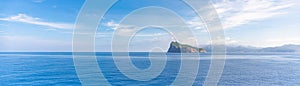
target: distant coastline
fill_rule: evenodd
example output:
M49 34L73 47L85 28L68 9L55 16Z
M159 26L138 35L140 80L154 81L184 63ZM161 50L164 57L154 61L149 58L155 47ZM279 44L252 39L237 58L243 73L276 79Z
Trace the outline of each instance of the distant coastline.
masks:
M226 55L300 55L300 52L225 52ZM11 55L15 54L24 55L73 55L74 52L0 52L0 55ZM103 56L104 54L104 56L108 55L109 56L113 54L113 53L117 54L124 55L124 53L129 53L129 55L133 54L148 55L151 53L157 53L162 54L160 53L169 54L181 54L179 53L175 53L159 52L76 52L79 53L88 55L90 54L94 54L98 56L98 55ZM214 52L216 53L209 52L205 52L207 53L200 53L198 54L205 55L210 55L214 54L218 55L219 54L225 54L223 53Z
M226 54L229 55L277 55L294 54L300 54L300 45L282 45L284 46L271 47L261 48L242 46L226 46ZM0 54L30 54L53 55L72 55L74 52L70 51L49 51L45 52L41 51L36 52L34 51L27 52L23 51L0 51ZM206 50L206 53L202 53L200 54L208 55L212 54L211 51L211 46L207 45L202 48ZM77 53L95 53L99 55L100 54L104 54L111 55L113 52L76 52ZM149 53L150 52L145 52L141 51L141 52L128 52L130 53L141 53L141 54L145 53ZM129 53L127 52L115 52L113 53ZM153 52L156 53L167 53L167 51L165 52ZM218 54L218 52L215 52L215 54Z

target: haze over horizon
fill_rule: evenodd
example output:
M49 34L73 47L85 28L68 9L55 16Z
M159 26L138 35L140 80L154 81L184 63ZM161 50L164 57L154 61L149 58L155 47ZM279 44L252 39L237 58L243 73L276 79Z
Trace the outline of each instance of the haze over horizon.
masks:
M84 0L79 0L75 1L69 0L25 0L21 1L17 0L2 0L0 4L0 52L12 51L72 51L72 40L74 24L82 6L84 4ZM299 22L300 8L300 0L216 0L211 1L219 14L225 33L225 38L226 42L229 46L233 45L238 46L250 46L263 48L268 47L273 47L287 45L300 45L300 26ZM130 32L132 28L137 28L129 25L119 25L119 24L123 17L140 7L151 6L165 7L173 11L182 17L192 30L194 37L188 38L181 43L202 47L200 46L210 45L210 38L205 26L200 18L196 16L193 10L179 0L174 0L172 3L167 0L155 1L151 0L137 1L131 0L129 1L121 0L108 11L103 20L99 25L96 37L96 51L105 52L111 51L111 43L112 35L117 28L121 26L122 32L114 34L128 36L126 32ZM168 33L158 28L153 27L144 30L136 34L129 46L131 51L148 51L155 47L160 47L165 50L167 50L171 41L174 40ZM160 17L167 18L170 16L164 15L160 15L161 12L153 13L159 15L150 15L146 12L138 14L150 18L155 18ZM143 23L143 19L137 19L141 23ZM191 43L196 40L198 44ZM157 23L165 20L162 19ZM181 27L173 27L177 29ZM170 21L171 24L174 21Z

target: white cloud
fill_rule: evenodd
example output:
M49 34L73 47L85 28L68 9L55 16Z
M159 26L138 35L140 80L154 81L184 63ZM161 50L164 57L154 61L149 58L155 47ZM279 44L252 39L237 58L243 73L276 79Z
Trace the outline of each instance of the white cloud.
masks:
M142 32L134 35L136 37L143 37L138 40L142 42L149 41L153 41L151 42L157 41L167 43L170 41L175 40L173 37L172 39L171 35L166 32ZM140 27L132 25L120 25L113 21L111 21L104 24L104 25L110 28L116 32L114 34L121 36L131 36L132 33L139 28L143 28L141 27ZM181 31L182 28L178 29L176 29L178 33L175 34L181 35L183 36L179 36L179 38L175 39L177 40L185 44L189 44L195 46L197 46L196 41L197 41L196 37L195 37L186 31ZM170 25L169 26L169 27L173 27L178 28L178 26ZM190 35L186 36L184 36L188 34ZM164 40L163 42L160 40ZM187 37L189 38L184 38ZM119 30L116 30L117 29Z
M197 30L201 29L205 29L202 27L204 27L204 23L202 22L198 22L201 21L199 18L193 18L192 20L188 21L187 22L188 25L190 25L190 27Z
M47 22L43 21L39 18L32 17L25 14L19 14L17 15L4 18L0 18L0 20L4 21L19 22L31 24L36 25L45 26L53 28L62 29L71 29L73 28L73 24L61 23Z
M137 27L131 26L121 25L115 28L119 29L120 30L116 30L114 34L120 35L123 36L130 36L136 29L135 28Z
M216 40L211 40L207 41L206 45L214 44L219 45L223 45L225 43L227 45L240 45L240 41L234 39L230 37L225 37L224 39L220 38L214 39Z
M264 19L273 17L277 15L285 14L288 13L281 10L291 7L293 5L295 5L289 0L224 0L216 2L213 4L223 24L224 29L228 29L236 27L247 24L252 22L264 20ZM195 18L189 21L188 23L196 29L200 29L204 27L203 23L197 21L202 21L197 17L195 17Z
M110 29L116 30L119 25L120 24L118 24L113 21L109 21L111 22L107 22L105 25L105 26L110 27L112 28Z
M231 28L246 24L255 21L259 21L268 18L278 15L287 13L282 11L281 10L289 7L293 5L292 3L287 0L280 0L276 1L268 0L248 0L243 2L239 1L228 1L226 0L226 1L219 3L215 4L217 11L220 15L221 20L223 21L224 27L225 28ZM221 10L225 8L229 9L225 11L223 11ZM237 5L239 4L242 6L231 6L233 5ZM229 12L231 13L226 13Z
M111 21L104 24L104 26L106 26L115 31L116 31L114 34L125 36L129 36L131 32L132 33L133 32L136 27L137 26L129 25L120 25L117 23L113 21Z
M146 34L136 34L135 36L148 37L162 36L168 35L168 33L155 33L151 34L153 33L150 33Z
M233 39L229 37L226 37L225 39L225 43L228 45L234 45L238 43L238 41Z
M138 27L133 25L120 25L117 23L113 21L109 21L111 22L108 22L104 25L110 28L115 31L114 35L115 34L123 36L130 36L130 34L134 32ZM151 36L149 35L140 35L143 36Z

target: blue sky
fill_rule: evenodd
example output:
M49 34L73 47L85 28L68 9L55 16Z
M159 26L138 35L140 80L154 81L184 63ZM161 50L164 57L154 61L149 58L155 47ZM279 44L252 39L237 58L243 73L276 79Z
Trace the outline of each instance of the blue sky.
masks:
M0 7L0 51L71 51L72 47L72 34L77 15L85 1L83 0L5 0L1 0ZM226 41L228 45L237 45L261 47L266 47L279 46L287 44L300 44L300 26L299 22L300 8L300 0L213 0L212 2L218 13L225 31ZM183 18L190 28L195 36L182 41L183 43L201 47L210 44L209 35L199 17L195 16L194 11L179 0L162 0L158 1L150 0L121 0L111 8L104 17L103 22L100 23L97 33L96 42L96 51L110 51L112 34L117 27L124 27L124 32L119 33L122 35L126 34L126 31L131 31L129 25L119 25L121 19L130 13L141 7L152 6L164 7L173 11ZM148 51L154 47L160 47L164 50L168 49L169 42L173 40L166 32L157 28L149 28L142 31L133 38L129 46L131 51ZM168 15L160 15L159 12L155 15L148 15L149 13L145 12L138 14L143 16L157 18L157 16L162 17L161 21L164 21L163 17L168 18ZM143 17L136 20L143 22ZM193 40L197 40L197 44L192 43Z

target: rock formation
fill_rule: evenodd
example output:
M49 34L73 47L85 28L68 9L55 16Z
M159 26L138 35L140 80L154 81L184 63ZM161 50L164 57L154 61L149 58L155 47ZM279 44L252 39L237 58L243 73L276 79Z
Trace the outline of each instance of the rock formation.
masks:
M172 42L171 41L170 46L168 50L168 53L204 53L207 51L205 49L201 48L194 47L189 45L183 44L181 44L177 42Z

